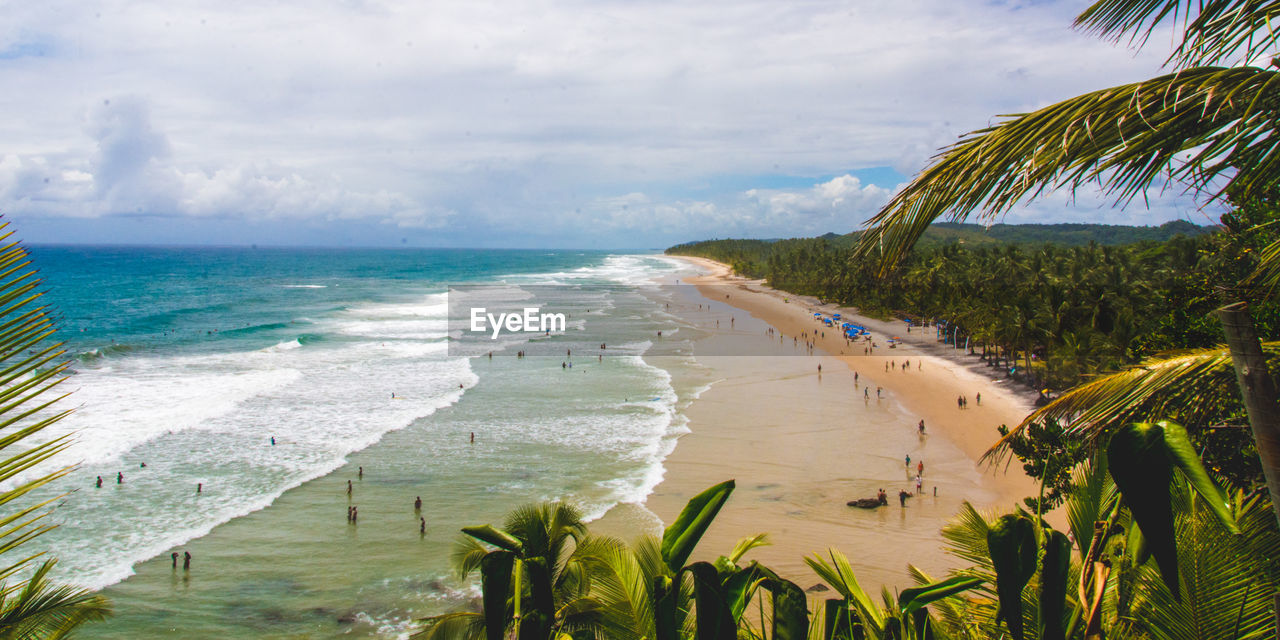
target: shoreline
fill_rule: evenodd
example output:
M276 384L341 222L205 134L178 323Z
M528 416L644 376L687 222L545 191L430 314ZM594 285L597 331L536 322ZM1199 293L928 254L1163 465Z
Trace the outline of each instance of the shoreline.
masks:
M706 273L683 281L696 286L703 300L681 314L712 333L698 345L707 353L746 353L754 356L695 355L696 361L714 371L717 382L687 408L688 430L665 461L666 473L644 504L665 522L671 522L688 499L711 484L734 477L738 487L694 555L708 561L728 552L736 540L762 531L771 534L772 545L748 554L804 587L818 581L802 557L833 547L848 552L866 589L909 587L908 561L933 575L958 565L943 549L939 530L966 500L979 509L1010 508L1038 486L1015 469L1013 474L978 466L977 460L997 438L996 425L1017 423L1032 407L1032 399L930 350L922 334L891 351L882 344L890 325L828 306L823 307L752 281L733 276L728 266L705 259L674 256ZM836 330L822 338L823 326L813 321L811 308L840 312L871 329L880 345L873 355L862 355L862 344L850 348ZM882 487L891 495L889 506L866 511L845 506L847 500L873 496ZM926 463L922 494L901 507L895 498L899 489L913 490L917 461ZM793 344L793 338L806 331L816 339L814 352ZM957 409L958 395L969 396L968 409ZM927 435L917 435L915 423L924 419ZM899 366L906 359L913 364L907 372ZM881 400L870 386L882 389ZM973 400L981 392L981 407Z

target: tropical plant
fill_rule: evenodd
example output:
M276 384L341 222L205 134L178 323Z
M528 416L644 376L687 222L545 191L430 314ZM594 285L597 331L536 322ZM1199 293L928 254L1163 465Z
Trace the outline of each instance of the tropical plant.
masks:
M1009 636L1016 639L1055 640L1113 637L1152 639L1265 638L1273 634L1272 595L1280 581L1280 568L1274 561L1280 551L1280 533L1263 498L1240 491L1222 492L1196 457L1183 430L1175 423L1131 424L1115 433L1105 451L1077 467L1065 506L1069 533L1055 530L1034 514L1021 510L1001 515L979 512L967 503L943 532L950 553L969 565L938 581L911 567L919 588L903 590L895 600L886 589L879 606L860 587L845 556L829 551L830 562L817 556L806 559L818 575L844 597L826 602L823 639L919 637L927 632L938 638L979 639ZM904 615L914 602L913 617Z
M83 623L104 618L111 613L106 599L75 588L53 585L47 576L56 563L48 558L32 569L32 563L43 554L26 554L22 546L56 526L45 522L48 505L64 496L57 496L33 503L23 501L30 493L72 472L75 465L59 465L54 458L71 444L70 434L39 441L41 433L71 412L54 405L66 395L57 394L57 387L65 378L67 363L61 343L54 340L55 322L47 306L40 304L39 280L28 255L15 239L8 222L0 222L0 327L0 450L6 455L0 463L0 485L9 487L0 492L0 505L9 505L10 512L0 515L0 553L15 559L0 567L0 638L66 638Z
M660 538L643 536L631 547L613 538L590 536L577 510L557 502L521 508L511 514L501 530L488 525L466 528L453 557L462 578L479 568L483 595L481 612L458 611L429 618L415 637L500 640L509 634L521 640L542 640L554 638L606 638L622 640L660 640L695 637L699 640L733 640L741 630L749 635L766 633L748 625L743 616L752 600L763 603L756 595L763 589L771 594L769 635L778 640L802 640L809 631L804 591L755 562L743 567L738 564L747 552L768 542L763 534L744 539L726 557L686 564L701 538L735 488L732 479L712 487L693 497Z

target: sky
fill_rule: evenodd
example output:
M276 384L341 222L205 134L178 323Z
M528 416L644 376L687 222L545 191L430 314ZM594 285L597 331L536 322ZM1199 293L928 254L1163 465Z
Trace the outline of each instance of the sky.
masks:
M684 241L726 237L795 237L856 230L942 147L1002 114L1025 112L1087 91L1158 75L1170 44L1157 36L1140 52L1069 28L1084 2L937 0L931 1L615 0L249 2L172 0L161 3L44 0L5 3L0 46L0 211L29 243L600 248L660 248ZM1093 193L1056 193L1007 215L1005 222L1087 222L1154 225L1177 218L1205 225L1216 221L1185 194L1164 193L1121 209Z

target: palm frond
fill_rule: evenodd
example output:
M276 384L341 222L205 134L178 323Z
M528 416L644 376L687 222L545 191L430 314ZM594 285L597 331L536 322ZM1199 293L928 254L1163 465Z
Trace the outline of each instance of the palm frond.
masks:
M1240 398L1232 361L1226 347L1219 347L1157 356L1128 369L1100 377L1072 389L1030 414L991 448L984 456L984 460L999 462L1006 456L1012 440L1023 437L1030 424L1052 419L1068 425L1066 433L1092 442L1119 425L1165 417L1176 417L1186 423L1194 424L1219 411L1225 403ZM1280 361L1280 342L1267 342L1263 347L1270 360Z
M73 470L74 465L48 468L71 443L71 435L58 436L28 447L27 443L70 413L53 406L66 396L53 392L64 379L68 364L62 344L54 341L55 323L47 307L40 305L39 279L24 248L12 240L0 248L0 449L0 481L8 481L9 487L0 493L0 505L12 509L0 517L0 554L11 554L24 544L54 527L45 521L48 505L64 496L54 496L21 507L14 504ZM111 612L106 600L79 589L51 584L47 577L55 562L48 559L23 581L0 585L0 637L63 638L82 623L106 617ZM19 554L0 570L0 580L6 581L26 570L31 561L43 554ZM13 233L7 222L0 222L0 241L9 240Z
M749 537L738 540L730 553L727 557L731 563L735 564L747 553L753 549L760 547L772 545L772 543L767 533L760 533Z
M454 612L428 618L421 621L424 625L422 629L411 636L414 640L483 640L485 636L484 616L480 613L468 612Z
M103 619L110 615L111 608L105 599L86 590L65 586L53 586L48 579L48 574L56 564L56 560L48 560L40 565L20 590L7 592L0 600L0 638L63 638L82 623Z
M1195 67L1141 82L1086 93L1030 113L1011 116L993 126L972 133L944 151L870 220L858 246L860 255L880 257L883 273L899 261L931 223L944 216L953 221L965 220L977 210L983 220L994 220L1018 204L1055 188L1075 189L1092 182L1124 204L1157 183L1161 177L1186 182L1190 188L1208 190L1211 183L1218 186L1215 195L1227 192L1247 198L1280 180L1280 151L1273 138L1275 111L1280 105L1280 73L1256 68Z
M1075 26L1118 41L1128 34L1132 43L1142 45L1158 25L1170 19L1175 25L1182 21L1182 39L1169 61L1180 65L1220 64L1235 60L1246 63L1275 49L1277 34L1275 22L1280 16L1280 8L1273 0L1138 0L1098 0L1076 19Z
M1274 630L1273 598L1277 588L1275 558L1280 549L1280 538L1275 519L1265 501L1255 499L1236 504L1246 530L1242 536L1231 535L1185 483L1179 482L1174 490L1181 599L1174 598L1151 563L1137 568L1132 613L1127 621L1137 630L1151 638L1166 639L1223 637L1257 639L1272 637Z

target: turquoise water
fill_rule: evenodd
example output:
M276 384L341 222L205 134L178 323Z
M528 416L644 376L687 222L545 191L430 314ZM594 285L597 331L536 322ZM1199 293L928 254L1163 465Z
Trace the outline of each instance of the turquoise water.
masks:
M474 598L474 587L450 575L447 554L460 526L498 521L512 506L529 500L570 499L597 516L618 503L639 502L661 478L663 459L684 427L678 411L705 385L691 359L678 355L699 333L663 310L665 293L648 283L679 276L681 265L661 257L587 252L407 250L189 249L34 247L31 253L44 278L73 362L71 405L78 409L56 429L78 433L68 457L82 466L46 494L70 493L52 513L60 527L32 544L60 557L59 579L101 590L117 605L117 617L87 630L90 637L398 637L411 627L411 620L462 605ZM609 357L576 357L568 369L561 358L514 358L517 341L491 359L449 355L445 295L448 285L494 283L517 288L546 284L603 288L565 333L536 339L572 348L608 341ZM664 358L643 357L659 330L664 331ZM170 553L192 553L193 569L171 568ZM358 525L345 521L348 506L359 508Z

